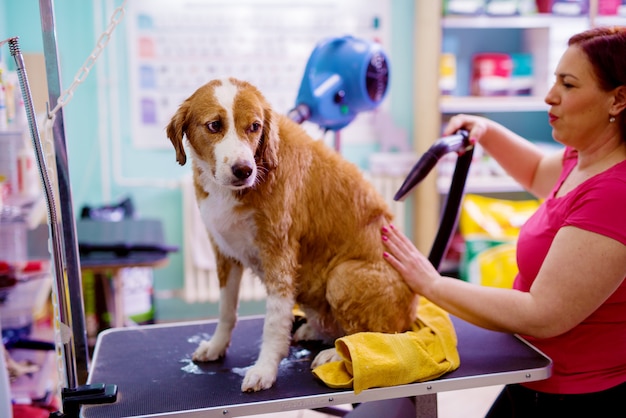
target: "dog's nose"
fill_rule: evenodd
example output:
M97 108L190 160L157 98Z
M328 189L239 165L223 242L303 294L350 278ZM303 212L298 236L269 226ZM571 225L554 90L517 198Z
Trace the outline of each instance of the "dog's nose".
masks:
M252 174L253 170L253 168L247 163L237 163L232 166L232 172L236 178L240 180L244 180L248 178Z

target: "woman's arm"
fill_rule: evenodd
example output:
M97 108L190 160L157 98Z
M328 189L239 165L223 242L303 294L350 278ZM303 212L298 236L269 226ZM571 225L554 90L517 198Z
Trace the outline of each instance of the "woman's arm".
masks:
M415 293L422 295L452 314L476 325L492 330L515 333L543 338L559 335L571 329L587 317L605 301L618 287L626 275L626 246L610 238L574 227L565 227L558 232L551 248L529 292L476 285L456 279L441 276L432 265L401 232L391 227L385 227L383 231L383 240L388 250L384 257L404 278Z
M443 133L445 135L449 135L460 129L465 129L469 131L470 140L479 143L488 155L494 158L505 171L525 189L539 198L545 198L555 185L562 167L562 152L552 155L546 155L538 146L518 135L501 125L489 119L478 116L460 114L451 118Z

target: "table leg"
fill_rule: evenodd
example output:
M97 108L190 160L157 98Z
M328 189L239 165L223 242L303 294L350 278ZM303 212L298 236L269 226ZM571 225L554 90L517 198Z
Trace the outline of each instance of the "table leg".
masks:
M422 395L413 398L415 402L416 417L420 417L437 418L438 414L437 398L437 394Z
M114 313L112 327L121 327L125 326L125 308L124 304L123 281L118 268L114 272L112 277L114 290L114 297L115 311Z
M363 403L359 405L352 411L345 415L346 418L378 418L382 417L389 418L437 418L437 394L429 394L414 397L383 400Z

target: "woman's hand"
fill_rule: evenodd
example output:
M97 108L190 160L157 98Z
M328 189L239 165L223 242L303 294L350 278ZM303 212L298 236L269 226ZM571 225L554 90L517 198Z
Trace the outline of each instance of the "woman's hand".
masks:
M387 251L383 253L383 257L400 273L413 292L428 297L430 289L440 277L439 273L432 264L414 245L402 232L397 229L392 225L382 227L381 232L382 240Z
M443 131L443 135L451 135L461 129L468 130L469 142L473 144L479 143L483 151L495 160L504 171L525 189L539 198L544 198L548 196L555 184L562 169L562 151L549 156L535 144L516 134L500 124L484 117L472 115L458 114L451 118Z
M443 131L443 136L451 135L461 129L467 130L469 134L469 139L471 143L479 142L486 133L488 129L490 121L483 117L471 115L459 114L451 118Z

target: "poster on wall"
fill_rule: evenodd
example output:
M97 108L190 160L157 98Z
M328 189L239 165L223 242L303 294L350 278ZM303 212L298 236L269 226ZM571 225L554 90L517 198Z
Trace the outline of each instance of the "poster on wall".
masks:
M170 146L163 130L180 104L199 87L212 79L232 76L246 80L257 86L264 94L276 111L286 113L293 108L306 63L316 44L329 37L350 35L380 42L389 55L390 0L301 0L297 2L289 0L183 0L177 1L155 0L134 0L129 2L126 20L128 37L130 94L133 145L142 148L164 148Z

